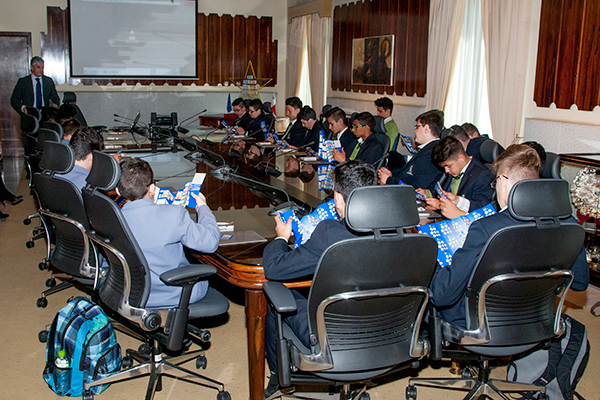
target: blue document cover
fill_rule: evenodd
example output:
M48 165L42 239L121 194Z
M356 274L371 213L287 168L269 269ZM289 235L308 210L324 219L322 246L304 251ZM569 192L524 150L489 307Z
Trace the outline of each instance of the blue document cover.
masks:
M279 214L283 222L287 222L288 218L293 218L292 228L295 238L294 246L298 247L307 242L317 225L322 221L326 219L333 219L340 220L341 218L335 208L334 199L319 206L310 214L306 215L299 220L292 209Z
M157 188L155 199L155 204L168 204L181 205L185 207L196 208L196 200L192 197L190 193L199 194L201 187L206 175L205 173L196 173L192 181L185 183L184 188L175 193L167 188Z

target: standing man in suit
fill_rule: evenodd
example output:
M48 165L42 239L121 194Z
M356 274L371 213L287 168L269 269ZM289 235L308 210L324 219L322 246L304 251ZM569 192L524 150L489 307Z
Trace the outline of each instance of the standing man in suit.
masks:
M282 140L286 140L290 144L296 141L298 136L303 136L306 130L299 121L298 116L303 106L302 101L297 97L291 97L286 99L285 104L286 112L286 116L291 120L285 132L281 137Z
M44 61L40 56L36 56L31 59L30 68L31 74L19 79L13 90L10 101L14 110L20 114L26 114L26 107L34 107L40 109L45 106L58 107L60 100L53 81L50 77L43 75L44 71Z
M220 232L214 216L207 205L204 195L191 193L197 203L197 222L193 221L185 207L177 205L156 205L153 200L156 188L152 169L147 162L138 158L125 159L121 164L121 176L116 192L125 198L126 202L122 208L122 212L149 265L150 273L150 292L146 307L174 307L178 306L182 288L168 286L160 280L160 274L190 264L184 253L184 246L201 252L212 253L217 250L220 238ZM194 285L189 303L195 303L206 295L209 283L205 280Z
M346 113L338 107L335 107L328 112L327 121L330 130L334 135L334 139L339 140L342 148L346 154L351 154L357 143L356 137L347 126L347 122Z
M442 188L447 198L441 197L440 199L428 198L427 202L429 207L440 210L445 217L451 219L482 207L490 203L495 193L490 184L494 179L494 175L489 168L478 161L473 159L467 155L461 142L455 136L448 136L436 143L432 151L432 161L445 171L446 175Z
M313 232L310 239L300 247L290 251L288 241L292 234L292 221L290 217L285 225L279 216L275 216L277 238L265 247L263 255L263 262L265 277L271 280L286 280L302 278L312 279L320 258L328 247L342 240L355 237L355 234L349 231L345 223L345 204L351 192L358 187L377 185L376 171L374 167L362 161L349 161L336 166L334 173L335 178L334 187L334 200L337 213L341 216L341 220L327 219L320 222ZM276 328L274 314L269 309L266 324L266 354L271 374L269 384L265 391L265 398L271 397L278 389L276 346ZM306 346L310 346L309 340L307 310L307 298L296 291L292 291L297 303L297 313L284 319Z
M395 151L397 147L399 135L399 130L397 125L393 119L391 115L393 110L393 104L392 100L387 97L383 97L378 99L374 101L377 111L377 115L384 118L384 125L386 130L386 134L390 139L390 146L389 151Z
M509 195L513 185L522 180L533 179L538 179L539 173L539 159L534 149L524 145L512 145L496 159L493 165L496 174L495 183L498 202L501 209L499 213L483 218L472 223L470 227L464 245L454 253L451 266L443 267L438 266L431 281L432 301L440 315L445 321L464 328L466 321L465 309L466 289L474 268L481 253L490 237L502 228L519 225L527 223L513 218L507 209ZM587 288L589 281L589 268L586 261L585 249L583 247L572 269L574 279L571 288L576 291L581 291ZM576 222L571 216L569 222Z
M376 121L372 114L368 112L363 112L356 115L353 121L352 131L357 139L355 146L351 153L347 153L342 147L341 153L338 149L334 149L333 154L334 159L339 162L343 162L347 160L361 160L373 165L379 161L385 152L383 146L374 133Z
M416 119L416 123L414 131L415 135L415 141L418 145L419 150L416 155L409 160L403 167L391 171L386 168L380 168L379 173L380 184L397 184L401 181L407 184L412 185L415 189L419 188L433 190L435 184L441 177L443 173L431 160L431 156L433 148L439 139L444 126L444 113L439 110L431 110L419 115Z

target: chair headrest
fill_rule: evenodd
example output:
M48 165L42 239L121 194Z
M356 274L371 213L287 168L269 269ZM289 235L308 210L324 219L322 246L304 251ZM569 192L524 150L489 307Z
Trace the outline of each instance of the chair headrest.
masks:
M86 180L89 185L100 190L108 191L114 188L118 183L120 179L120 173L121 171L118 162L111 156L105 153L97 151L93 151L93 161L91 170Z
M71 103L76 102L76 95L74 92L70 92L70 91L68 92L64 92L63 95L63 103Z
M271 102L264 102L263 105L263 112L267 113L268 114L272 113L271 104Z
M69 172L73 169L75 159L73 151L71 147L65 144L54 141L45 141L43 149L43 154L39 166L42 170L51 171L61 174L65 174Z
M359 232L368 232L377 229L392 229L405 227L416 226L419 222L419 216L417 208L415 191L412 186L390 185L357 188L351 193L346 203L345 218L347 225L352 229Z
M51 121L47 121L42 124L42 127L56 132L60 135L61 139L64 133L62 126L59 123Z
M385 134L387 131L385 127L384 118L378 115L376 116L374 116L376 122L375 125L374 132Z
M40 128L38 131L38 139L35 148L36 151L43 152L44 150L44 146L45 142L49 141L56 142L60 142L61 138L59 136L57 132L44 128Z
M39 123L38 119L33 116L27 114L23 114L22 117L22 128L24 132L30 133L34 133L38 131L39 127Z
M486 163L492 163L504 150L502 146L498 143L490 139L489 139L482 142L480 149L480 158Z
M512 188L508 200L508 210L513 217L519 220L526 221L532 221L536 219L559 217L560 218L571 216L572 211L569 193L569 185L567 181L558 179L532 179L517 182Z

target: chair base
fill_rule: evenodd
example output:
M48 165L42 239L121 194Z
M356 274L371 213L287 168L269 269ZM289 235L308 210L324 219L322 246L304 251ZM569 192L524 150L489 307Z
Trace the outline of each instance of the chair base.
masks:
M545 398L545 387L531 384L494 379L489 378L490 372L489 361L485 360L481 362L479 376L475 378L410 378L409 385L406 390L406 400L416 399L417 395L415 386L424 386L438 388L444 388L454 390L462 390L470 392L463 398L466 400L476 399L485 396L493 400L511 400L503 392L541 392L539 399Z
M366 385L356 390L350 390L350 384L344 384L340 392L335 394L326 392L303 392L300 394L295 392L295 386L286 387L279 390L264 400L270 400L281 397L311 400L370 400L370 396L366 391Z
M91 387L103 384L114 383L138 377L149 375L149 380L145 400L152 400L156 391L162 390L162 376L165 375L180 379L188 382L218 390L217 400L230 400L230 394L225 391L222 383L191 371L179 366L182 364L201 355L202 351L195 351L174 357L167 357L163 358L159 347L154 341L151 354L144 354L138 351L128 350L126 354L142 364L120 371L101 379L84 384L84 398L89 399L93 398L90 389Z

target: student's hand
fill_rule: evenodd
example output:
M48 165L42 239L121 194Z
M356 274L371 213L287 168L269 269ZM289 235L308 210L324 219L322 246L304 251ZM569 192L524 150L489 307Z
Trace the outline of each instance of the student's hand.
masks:
M236 127L235 130L237 134L244 134L245 132L245 130L241 127Z
M443 191L443 192L453 204L457 205L460 198L460 197L455 194L451 192L449 192Z
M273 218L275 218L276 226L275 231L276 229L276 236L284 238L289 241L290 236L291 238L292 232L292 217L288 218L287 223L284 224L279 215L277 215Z
M122 154L120 153L116 153L111 156L119 163L122 161Z
M198 210L199 209L201 205L207 205L206 199L204 195L202 193L198 193L198 195L193 192L189 192L196 201L196 210Z
M428 209L435 210L439 210L440 208L440 200L433 198L427 198L426 200L427 206L426 208Z
M428 197L428 194L426 190L421 188L418 188L414 190L416 191L416 192L424 196L424 197Z
M384 167L381 167L378 171L379 183L383 185L386 184L388 178L392 176L392 174L390 170Z
M275 140L272 133L268 133L267 135L266 133L265 141L272 142L276 141Z
M341 163L346 161L346 154L343 148L342 147L341 152L336 148L334 148L333 151L333 158L337 161Z
M440 198L439 203L440 201L440 211L443 216L449 219L453 219L466 214L465 212L460 210L450 199Z

